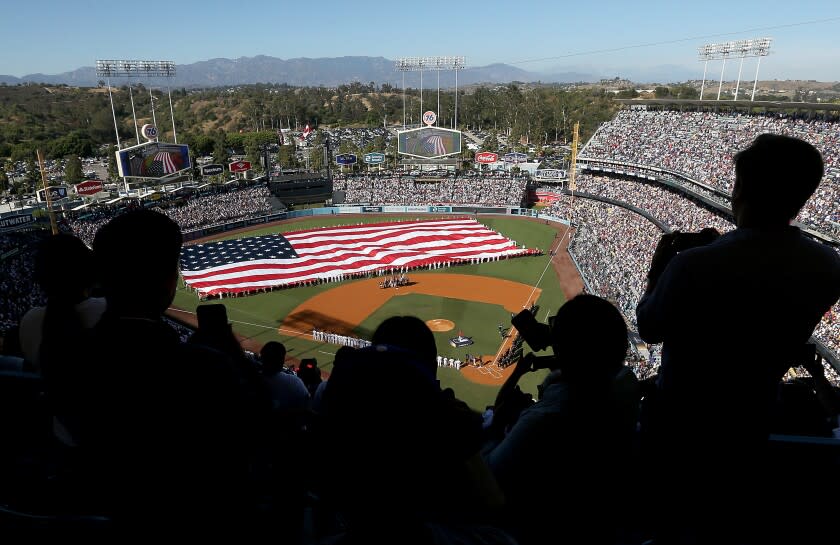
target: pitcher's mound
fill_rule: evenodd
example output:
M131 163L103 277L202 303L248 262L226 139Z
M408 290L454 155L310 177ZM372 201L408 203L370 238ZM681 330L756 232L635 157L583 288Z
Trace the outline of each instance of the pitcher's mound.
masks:
M442 332L449 331L454 329L454 324L452 321L444 319L434 319L426 321L426 325L434 332Z

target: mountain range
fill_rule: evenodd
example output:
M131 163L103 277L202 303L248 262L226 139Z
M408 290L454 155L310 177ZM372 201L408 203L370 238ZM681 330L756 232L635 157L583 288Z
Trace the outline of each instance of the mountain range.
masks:
M283 83L295 86L334 86L353 82L402 85L402 73L395 71L395 62L384 57L352 56L329 58L298 58L286 60L269 56L260 55L235 59L219 58L176 66L177 74L171 86L188 88L230 86L259 83ZM526 82L561 83L597 81L601 76L573 71L553 71L549 73L530 72L510 65L498 63L479 67L469 67L458 72L458 86L482 83L499 84L515 81ZM19 77L0 74L0 83L11 85L28 82L85 87L95 87L101 78L97 76L94 66L89 66L54 75L36 73ZM441 76L441 87L453 87L454 81L451 72L444 72ZM437 78L426 71L427 76L423 83L424 89L437 87ZM406 86L419 87L419 76L415 73L407 73Z

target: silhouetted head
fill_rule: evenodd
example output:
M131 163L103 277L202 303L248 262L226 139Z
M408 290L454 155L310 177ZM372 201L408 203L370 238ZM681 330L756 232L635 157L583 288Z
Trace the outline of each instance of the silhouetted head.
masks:
M284 366L286 353L286 349L283 343L276 341L270 341L264 345L260 352L260 357L262 364L262 373L267 376L271 376L281 371Z
M757 137L750 146L735 155L735 182L732 195L732 206L738 226L776 226L789 224L816 189L824 173L823 161L819 151L812 145L800 139L782 135L766 133Z
M52 302L58 300L74 304L85 298L86 292L94 283L95 266L93 252L76 236L65 233L60 233L45 239L39 244L34 263L34 279L41 287Z
M436 358L437 352L434 336L428 326L421 320L414 316L394 316L383 321L377 328L371 340L374 345L379 344L395 346L412 352L419 362L423 364L430 373L432 377L436 376L437 368Z
M179 258L183 239L179 226L168 217L160 213L144 209L140 209L127 212L111 220L97 232L93 245L96 261L110 311L160 316L173 300L177 283Z
M624 320L617 308L607 301L597 296L586 294L580 294L564 304L558 311L552 323L552 347L557 360L557 365L564 377L585 380L614 376L623 366L628 345L627 328Z

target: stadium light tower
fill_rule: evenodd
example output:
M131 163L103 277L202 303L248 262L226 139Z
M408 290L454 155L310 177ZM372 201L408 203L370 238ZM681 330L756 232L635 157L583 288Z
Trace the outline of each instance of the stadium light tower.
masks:
M726 42L718 45L718 53L723 60L720 77L719 86L718 92L716 100L720 100L720 96L721 94L723 77L727 59L732 52L734 48L734 42Z
M707 44L698 48L699 59L704 62L704 68L703 79L701 85L700 100L702 100L703 96L706 78L708 63L708 61L716 58L715 55L718 44Z
M110 77L158 77L171 78L176 76L175 62L166 60L110 60L96 60L96 77L105 77L108 90L117 142L117 148L121 150L121 145L110 83ZM133 98L132 86L129 84L130 97L135 128L137 144L140 145L140 139ZM175 123L171 97L171 89L168 85L169 103L173 129L174 142L177 144L177 135L175 131ZM149 89L153 120L155 120L154 103L154 98L151 85ZM127 178L123 178L126 195L128 195L128 185Z
M109 96L111 100L112 112L116 131L117 129L110 83L110 77L159 77L170 78L175 77L176 73L175 63L167 60L96 60L96 71L97 77L105 77L109 90ZM171 98L171 88L168 87L170 110L173 128L173 135L175 143L177 143L177 137ZM140 143L136 115L134 107L132 88L129 84L131 102L138 145ZM152 116L155 120L154 101L151 85L149 89L152 108ZM117 133L117 144L119 149L121 144Z
M465 56L428 56L426 57L402 57L397 59L395 63L395 70L402 73L403 95L403 108L404 112L403 127L406 126L405 72L420 72L420 112L421 118L423 113L422 95L423 91L423 86L422 82L423 72L427 70L438 72L438 86L437 90L438 96L438 111L440 108L440 71L451 71L455 72L455 81L454 128L457 129L458 71L466 67ZM440 111L435 113L437 113L440 119Z
M708 60L723 60L721 71L717 101L720 97L726 61L730 56L736 55L740 57L739 72L734 97L736 101L739 91L744 58L749 57L758 57L755 80L751 100L754 99L761 57L769 54L769 49L772 38L760 38L756 39L744 40L708 44L698 47L698 59L704 62L704 73L701 88L700 98L702 101L707 72Z
M750 53L750 56L757 56L757 63L753 89L750 100L753 101L755 96L756 89L759 70L762 57L769 55L769 49L773 38L766 37L751 41L753 42Z

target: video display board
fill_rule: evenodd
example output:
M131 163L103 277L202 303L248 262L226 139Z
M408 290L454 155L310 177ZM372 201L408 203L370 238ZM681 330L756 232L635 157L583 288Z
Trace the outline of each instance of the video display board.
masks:
M118 172L120 177L141 178L163 178L184 170L191 169L189 149L187 145L172 144L155 142L149 142L144 144L123 149L116 152Z
M435 127L425 127L398 132L398 154L424 158L434 158L461 153L462 136L460 131Z

